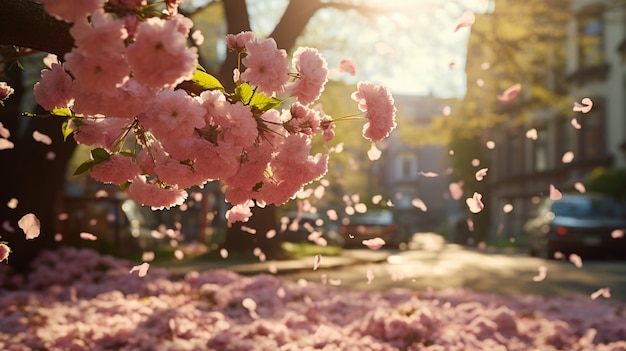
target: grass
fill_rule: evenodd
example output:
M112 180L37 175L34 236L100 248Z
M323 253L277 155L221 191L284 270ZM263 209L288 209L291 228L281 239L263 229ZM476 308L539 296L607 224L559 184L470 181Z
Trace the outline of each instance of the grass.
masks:
M305 257L313 256L319 254L325 256L337 256L341 255L343 248L336 246L321 246L305 242L301 243L283 242L281 246L283 250L287 253L287 255L293 259L297 259Z

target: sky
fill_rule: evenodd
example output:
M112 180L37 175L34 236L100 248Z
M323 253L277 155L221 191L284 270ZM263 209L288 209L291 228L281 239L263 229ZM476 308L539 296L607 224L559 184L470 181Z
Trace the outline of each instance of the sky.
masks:
M489 3L484 0L392 0L391 5L399 10L394 14L370 20L356 20L348 14L343 14L343 23L337 26L337 11L329 10L321 10L309 24L309 28L316 25L325 26L332 24L331 32L339 38L348 38L352 44L365 48L362 52L341 52L341 50L317 46L328 61L331 68L341 59L349 57L354 60L358 68L358 76L345 78L350 83L365 79L387 86L394 94L405 95L433 95L444 98L462 98L466 90L466 80L464 66L468 39L471 28L465 27L455 32L455 27L464 11L484 12ZM249 1L253 30L269 33L280 17L288 0L268 0L263 2ZM387 6L391 1L377 0L365 0L369 4ZM255 16L255 11L270 15ZM454 62L453 70L450 62Z

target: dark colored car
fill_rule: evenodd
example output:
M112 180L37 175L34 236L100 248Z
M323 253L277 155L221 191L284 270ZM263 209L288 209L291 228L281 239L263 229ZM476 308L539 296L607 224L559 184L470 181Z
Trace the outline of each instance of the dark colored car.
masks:
M385 247L397 247L403 240L401 233L396 226L394 222L394 217L392 212L388 210L370 210L365 213L358 213L346 218L340 228L340 233L345 237L345 247L363 247L362 241L379 237L386 242Z
M626 240L623 236L623 232L626 228L626 216L624 206L604 195L592 193L582 194L564 194L560 200L553 200L547 199L540 203L536 216L525 223L524 229L528 242L531 255L553 258L557 251L567 255L574 253L581 255L592 254L601 255L605 257L613 257L626 258Z

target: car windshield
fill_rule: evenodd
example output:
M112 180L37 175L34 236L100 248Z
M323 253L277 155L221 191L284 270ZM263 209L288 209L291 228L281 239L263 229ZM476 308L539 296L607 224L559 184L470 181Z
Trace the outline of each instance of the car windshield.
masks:
M553 202L551 210L557 216L585 218L619 218L623 216L623 209L615 202L609 199L601 198L570 198Z
M350 219L350 223L355 224L383 225L391 224L393 221L393 216L391 212L387 211L369 211L362 214L357 214L353 215Z

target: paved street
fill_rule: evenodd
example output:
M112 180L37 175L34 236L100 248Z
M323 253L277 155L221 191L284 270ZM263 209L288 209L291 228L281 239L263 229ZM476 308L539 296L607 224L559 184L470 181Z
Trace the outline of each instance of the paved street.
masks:
M610 287L612 298L626 301L626 261L606 261L602 260L584 261L581 269L568 261L549 260L531 257L523 253L484 250L483 251L443 242L438 235L426 234L417 234L410 250L391 252L385 261L377 263L364 263L318 270L305 270L282 274L283 278L295 280L303 278L310 281L321 281L325 278L327 283L353 289L378 290L400 287L415 289L455 287L466 287L476 291L506 294L534 294L543 295L590 294L601 288ZM546 278L538 282L532 279L539 274L540 266L546 267ZM350 255L367 255L368 250L356 250ZM373 278L368 285L368 271L373 274Z

